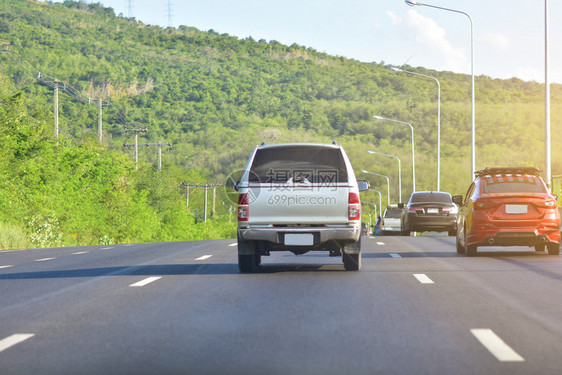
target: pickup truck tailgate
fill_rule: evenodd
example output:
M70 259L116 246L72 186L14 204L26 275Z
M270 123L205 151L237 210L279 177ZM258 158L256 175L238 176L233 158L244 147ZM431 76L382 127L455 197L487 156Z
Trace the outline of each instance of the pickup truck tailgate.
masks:
M248 224L301 225L348 224L348 211L349 189L348 185L331 186L310 184L252 184L249 188L249 205Z

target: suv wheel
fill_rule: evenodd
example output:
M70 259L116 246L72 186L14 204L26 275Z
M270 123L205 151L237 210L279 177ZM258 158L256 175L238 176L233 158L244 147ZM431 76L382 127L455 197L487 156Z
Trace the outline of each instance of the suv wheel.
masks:
M477 251L477 246L475 245L466 245L466 255L471 257L476 255Z
M464 254L465 252L465 250L463 246L461 245L459 240L457 236L456 243L456 249L458 254Z
M551 255L559 255L560 251L560 244L558 243L549 243L546 245L548 252L548 254Z
M537 244L534 246L535 250L535 251L539 252L543 252L545 249L545 244Z

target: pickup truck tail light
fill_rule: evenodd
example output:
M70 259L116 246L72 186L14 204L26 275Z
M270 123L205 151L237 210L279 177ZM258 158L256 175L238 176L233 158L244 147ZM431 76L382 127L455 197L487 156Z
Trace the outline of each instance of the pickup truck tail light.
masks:
M238 200L238 221L248 221L249 213L249 202L248 193L243 193L239 195Z
M351 192L350 194L349 192L348 207L348 219L351 220L360 220L361 216L360 202L358 193Z

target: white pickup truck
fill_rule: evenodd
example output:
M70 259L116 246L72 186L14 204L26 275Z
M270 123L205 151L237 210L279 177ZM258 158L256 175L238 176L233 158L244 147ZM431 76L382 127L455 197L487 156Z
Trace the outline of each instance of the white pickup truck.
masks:
M381 234L384 235L394 235L392 234L401 235L402 233L402 227L401 218L403 209L403 205L389 205L385 210L382 217Z
M270 251L290 251L296 254L303 254L309 251L328 251L331 256L341 256L346 270L359 270L361 266L360 240L361 236L361 210L359 192L368 189L368 183L364 181L357 181L349 159L340 145L332 144L292 143L284 144L261 145L256 147L249 159L241 179L236 185L239 194L238 203L238 258L240 271L244 273L257 271L262 256L270 255Z

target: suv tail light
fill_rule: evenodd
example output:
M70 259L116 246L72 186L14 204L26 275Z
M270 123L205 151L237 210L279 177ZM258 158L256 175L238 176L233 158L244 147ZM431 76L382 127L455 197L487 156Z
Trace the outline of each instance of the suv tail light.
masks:
M348 197L348 219L351 220L360 220L361 216L360 202L358 193L350 192Z
M239 195L238 200L238 221L248 221L249 213L249 202L248 193L243 193Z
M491 207L490 203L489 203L484 200L475 200L473 203L473 208L477 210L485 210L491 208Z
M544 204L545 204L545 207L550 208L556 207L557 205L557 203L555 199L547 199Z

